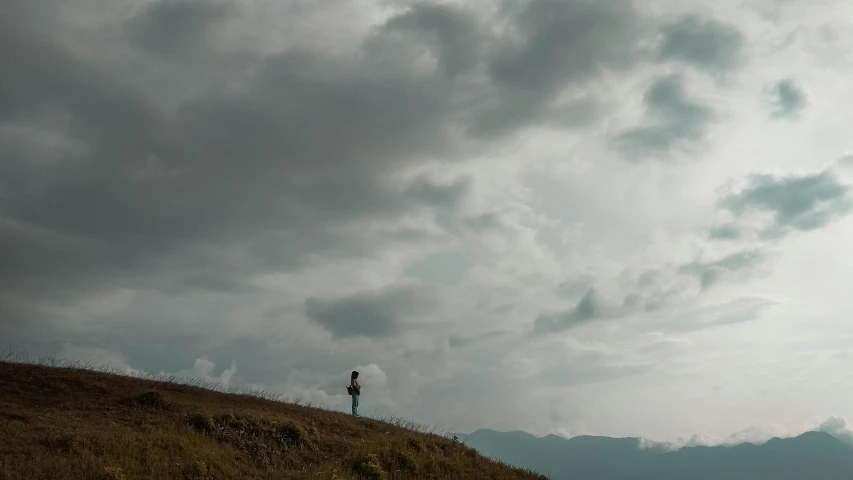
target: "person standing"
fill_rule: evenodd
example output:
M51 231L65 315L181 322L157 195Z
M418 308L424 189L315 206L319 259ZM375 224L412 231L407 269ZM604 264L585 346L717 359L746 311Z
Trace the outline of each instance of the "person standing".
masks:
M359 372L354 370L351 375L351 381L350 388L351 386L352 406L352 414L355 416L360 416L358 411L360 394L360 390L361 386L358 380Z

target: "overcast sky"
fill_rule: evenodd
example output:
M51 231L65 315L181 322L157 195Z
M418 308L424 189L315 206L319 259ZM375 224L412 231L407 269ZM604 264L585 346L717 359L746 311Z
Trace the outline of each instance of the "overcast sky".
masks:
M413 2L402 0L260 0L254 1L0 0L0 339L15 350L115 363L151 372L182 372L239 386L256 386L340 408L349 400L344 389L350 369L363 372L363 410L390 412L463 432L482 427L568 435L583 433L670 439L700 434L709 438L802 432L833 416L853 418L853 297L849 297L853 238L853 83L853 5L843 0L602 1L572 0Z

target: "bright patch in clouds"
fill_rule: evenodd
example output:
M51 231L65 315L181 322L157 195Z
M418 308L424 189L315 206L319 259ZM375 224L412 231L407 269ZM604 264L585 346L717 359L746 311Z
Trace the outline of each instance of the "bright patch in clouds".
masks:
M14 348L110 363L135 371L173 372L230 386L263 388L317 402L343 406L349 370L362 371L364 411L381 410L462 431L478 428L676 438L727 438L734 432L796 432L819 425L844 437L853 402L849 283L853 262L846 253L853 235L850 154L850 8L844 1L722 2L548 0L455 2L359 1L350 2L149 0L11 2L0 44L0 94L0 336Z

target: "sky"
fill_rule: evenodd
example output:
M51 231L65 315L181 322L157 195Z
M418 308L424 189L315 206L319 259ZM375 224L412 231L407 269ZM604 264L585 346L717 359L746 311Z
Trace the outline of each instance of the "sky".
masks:
M101 362L148 372L180 373L240 387L261 388L344 410L349 371L361 371L363 411L390 413L461 432L484 428L570 436L584 433L651 438L747 438L796 433L822 425L839 431L853 415L853 299L847 295L853 260L846 249L853 239L853 145L851 141L853 6L842 0L611 1L553 0L419 2L404 0L148 0L0 0L0 339L13 350Z

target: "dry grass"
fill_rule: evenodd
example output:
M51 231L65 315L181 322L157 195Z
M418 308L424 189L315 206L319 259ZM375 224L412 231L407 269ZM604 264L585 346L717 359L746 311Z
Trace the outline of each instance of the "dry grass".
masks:
M186 385L170 379L144 377L100 371L93 366L54 361L29 362L7 354L0 362L0 479L95 479L100 480L163 479L418 479L539 479L543 477L489 460L470 448L422 426L400 419L372 420L288 402L274 395L256 391L227 392L214 385Z

